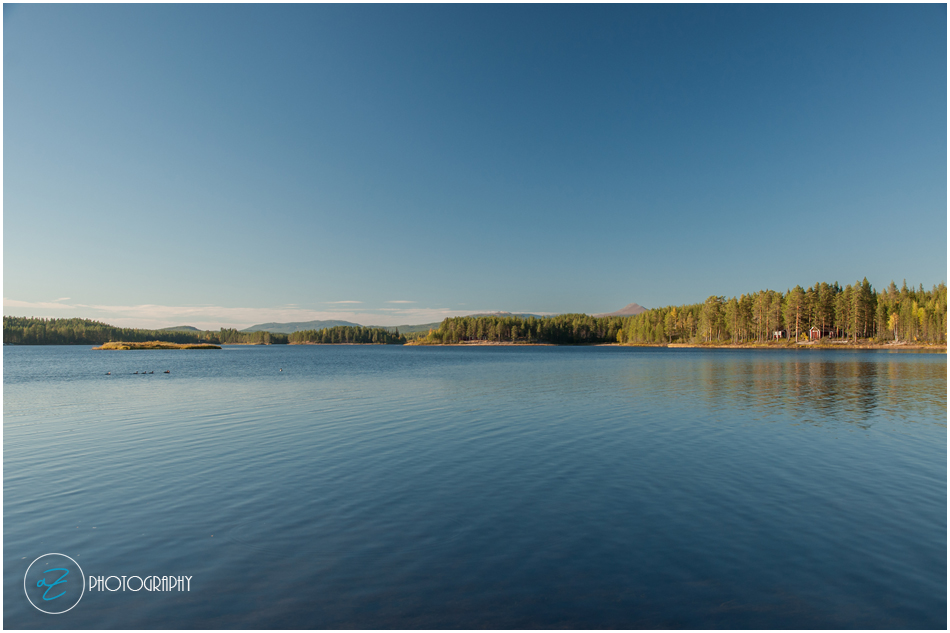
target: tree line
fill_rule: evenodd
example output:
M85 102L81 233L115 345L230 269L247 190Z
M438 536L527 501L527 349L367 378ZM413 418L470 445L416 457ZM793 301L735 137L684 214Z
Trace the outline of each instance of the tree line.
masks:
M164 330L154 330L134 328L121 328L97 321L77 318L61 319L26 318L4 316L3 321L3 340L5 344L40 345L44 344L57 345L83 344L98 345L114 341L136 342L157 341L178 343L257 344L317 343L326 344L356 343L363 344L404 344L407 340L396 331L383 328L368 328L360 326L340 326L317 330L300 331L289 335L264 331L242 332L232 328L222 328L218 331Z
M173 331L130 328L121 328L93 320L75 318L61 319L48 319L4 316L3 321L3 343L8 344L41 345L45 344L56 345L84 344L99 345L114 341L136 342L157 341L181 343L250 344L287 344L288 335L265 332L242 332L224 327L218 331Z
M621 317L595 317L584 314L565 314L548 317L485 316L453 317L444 319L438 329L430 331L421 341L430 344L450 344L473 341L519 343L543 343L563 345L589 344L615 342L622 323Z
M811 329L816 328L824 339L879 342L905 341L910 342L947 343L947 288L944 282L930 289L908 287L906 281L899 289L893 281L882 291L875 290L866 279L849 286L819 282L806 289L798 285L784 293L767 289L736 297L710 296L704 303L656 308L632 317L595 317L583 314L568 314L545 317L490 316L448 317L434 330L414 338L425 344L447 344L477 341L571 345L621 342L626 344L713 343L762 343L778 339L786 342L807 338ZM404 344L407 337L392 329L343 326L297 332L289 335L264 332L244 332L223 328L218 331L169 331L122 328L87 319L48 319L3 317L4 344L101 344L112 341L144 342L153 340L180 343L254 344L316 343L323 344Z
M407 339L396 331L383 328L370 328L359 326L336 326L317 330L308 330L300 331L290 334L288 338L290 344L405 344Z
M893 281L884 291L875 291L866 278L851 285L817 283L807 289L797 286L785 292L762 290L737 297L711 296L704 303L656 308L632 317L595 317L583 314L568 314L549 317L481 316L445 318L438 328L419 338L419 342L427 344L449 344L480 341L513 343L588 344L620 342L626 344L713 343L761 343L777 340L787 342L807 339L812 328L817 328L821 337L856 342L889 342L894 341L947 343L947 287L942 283L928 291L903 285L899 290Z
M866 279L844 287L837 284L817 283L807 289L797 286L783 293L771 290L764 290L727 299L723 296L710 296L704 303L653 309L636 316L625 318L617 339L621 343L635 344L652 343L760 343L776 339L788 341L807 339L812 328L817 328L822 338L834 338L839 340L881 342L903 341L910 342L947 343L947 286L942 283L927 291L922 288L907 287L906 280L899 290L893 281L882 291L875 290Z

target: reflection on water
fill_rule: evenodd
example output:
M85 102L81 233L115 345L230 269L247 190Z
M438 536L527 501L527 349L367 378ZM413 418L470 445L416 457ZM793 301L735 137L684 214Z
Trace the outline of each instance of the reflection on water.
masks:
M449 627L742 628L946 628L946 356L868 352L571 348L435 348L319 347L229 347L216 353L168 351L106 353L66 347L4 348L4 624L24 628L158 627L431 628ZM48 550L70 554L91 574L189 574L194 590L180 594L88 593L76 609L54 621L32 609L23 596L24 565Z
M876 419L911 422L923 421L936 408L945 407L945 393L934 389L934 384L945 379L945 363L881 362L880 358L811 359L808 352L792 353L790 358L777 363L769 351L754 352L748 362L737 362L722 352L723 358L702 358L690 363L667 363L643 372L627 373L633 391L646 388L675 397L688 393L692 407L700 399L705 407L731 409L738 405L761 420L775 416L776 421L796 421L815 425L844 423L866 428ZM945 424L945 418L931 420L938 424Z

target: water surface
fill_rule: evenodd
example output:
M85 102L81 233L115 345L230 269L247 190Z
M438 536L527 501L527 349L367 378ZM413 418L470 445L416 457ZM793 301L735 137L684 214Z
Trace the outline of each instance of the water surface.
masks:
M877 352L588 348L440 348L325 346L226 347L219 351L93 351L86 347L9 347L4 347L4 625L9 628L282 628L560 628L947 628L946 355ZM90 592L67 614L50 617L33 609L23 595L23 575L32 559L49 551L69 554L92 575L191 575L190 593Z

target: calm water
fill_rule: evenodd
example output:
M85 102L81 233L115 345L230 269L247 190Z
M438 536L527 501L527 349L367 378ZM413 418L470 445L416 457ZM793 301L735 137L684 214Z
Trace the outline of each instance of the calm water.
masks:
M3 347L4 626L10 628L158 627L559 628L947 628L947 376L945 355L854 352L584 348L229 347L219 351L98 352L79 347ZM34 610L23 596L24 571L32 560L48 551L69 554L91 575L190 575L190 593L88 592L71 612L53 617Z

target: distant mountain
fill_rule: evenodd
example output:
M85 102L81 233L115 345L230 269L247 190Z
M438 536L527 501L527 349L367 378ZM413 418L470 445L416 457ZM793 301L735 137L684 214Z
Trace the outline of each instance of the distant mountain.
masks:
M338 320L315 321L282 323L267 323L255 325L240 331L247 332L265 331L273 333L291 334L298 331L309 330L317 330L339 326L344 326L391 329L397 329L399 333L404 334L420 332L427 332L432 329L438 329L442 322L411 325L386 326L364 325L351 322ZM474 317L497 317L542 318L546 315L530 313L515 313L500 311L467 315ZM620 311L606 315L593 315L596 316L626 316L640 313L647 310L636 304L630 304Z
M190 326L182 325L184 326L178 326L163 328L156 331L164 331L169 332L184 331L193 332L202 331L197 328Z
M396 326L400 334L405 334L421 332L427 332L434 329L436 330L441 326L441 321L439 322L415 325L402 325ZM526 313L494 312L489 313L483 313L468 315L470 317L514 317L527 318L529 317L542 318L542 315Z
M398 329L399 333L427 332L431 329L438 329L441 322L413 325L386 326L372 325L366 325L340 320L318 320L306 322L274 323L266 323L252 326L240 331L245 332L268 331L266 332L288 334L305 330L317 330L339 326L344 326L388 329L386 330Z
M611 313L597 314L591 316L597 317L634 316L648 311L647 309L635 303L632 303L619 310Z
M501 311L496 312L482 313L467 315L473 317L514 317L527 318L531 317L538 318L542 318L542 315L529 313L513 313Z
M422 332L427 332L433 329L438 329L441 324L441 322L415 325L402 325L396 326L396 328L400 334L404 334Z
M359 324L351 322L339 320L314 320L316 321L281 323L266 323L252 326L240 331L243 332L250 332L263 331L274 333L290 334L298 331L311 330L317 330L339 326L352 326L359 327Z

